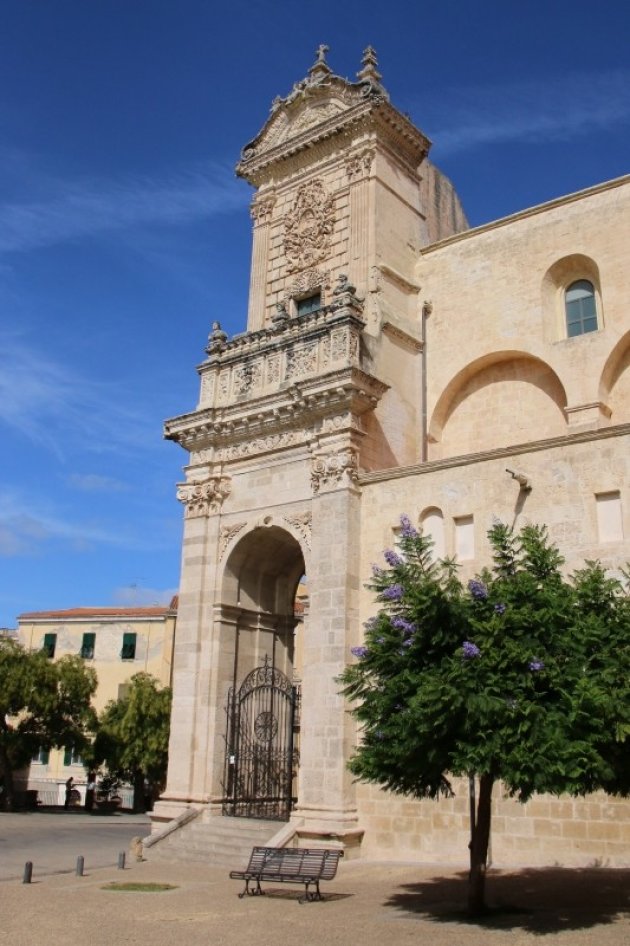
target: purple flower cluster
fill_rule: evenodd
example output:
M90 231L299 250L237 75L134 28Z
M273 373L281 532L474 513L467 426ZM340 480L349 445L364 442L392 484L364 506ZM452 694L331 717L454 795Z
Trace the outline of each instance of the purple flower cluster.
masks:
M383 589L381 593L384 599L392 601L400 601L404 595L404 590L401 584L397 583Z
M474 659L480 656L481 653L479 648L473 642L469 641L464 641L462 646L463 658L467 660Z
M477 600L485 600L488 596L487 586L481 581L477 579L473 579L468 582L468 588L473 598Z
M403 564L403 560L401 556L392 549L386 549L383 554L386 561L391 567L395 567Z
M412 524L408 515L404 514L400 516L400 533L403 538L415 538L418 536L418 532Z
M384 570L380 567L375 564L372 564L372 574L374 578L378 578L382 576L384 574Z
M408 637L403 641L402 645L405 649L413 645L413 641L412 637Z
M494 609L495 613L502 615L506 610L506 605L502 603L499 603L495 604Z
M392 620L392 626L398 630L402 630L405 635L412 635L416 632L417 628L415 624L401 616L395 616Z
M543 670L545 666L544 662L542 660L534 659L528 663L529 670L533 672L537 672Z
M351 648L351 654L358 658L363 658L367 656L368 652L368 648L365 646L359 646Z

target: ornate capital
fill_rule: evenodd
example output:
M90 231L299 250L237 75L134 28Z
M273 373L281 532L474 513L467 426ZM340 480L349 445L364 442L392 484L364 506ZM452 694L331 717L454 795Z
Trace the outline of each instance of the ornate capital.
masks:
M285 232L284 237L284 248L287 261L287 271L291 272L313 266L326 257L335 223L334 198L327 195L322 180L316 179L303 185L299 188L293 207L284 217Z
M257 199L253 201L250 209L251 217L256 225L263 225L270 222L274 206L276 201L275 197Z
M202 517L219 512L224 500L231 493L231 481L229 477L214 476L206 480L179 484L177 488L177 499L184 504L186 518Z
M351 485L356 483L358 479L358 456L356 450L349 448L345 448L335 453L317 457L312 460L311 475L311 481L313 492L317 493L321 490L335 488L345 485Z
M353 154L348 157L345 162L346 176L350 183L365 179L369 176L375 155L375 149L367 149L357 153Z

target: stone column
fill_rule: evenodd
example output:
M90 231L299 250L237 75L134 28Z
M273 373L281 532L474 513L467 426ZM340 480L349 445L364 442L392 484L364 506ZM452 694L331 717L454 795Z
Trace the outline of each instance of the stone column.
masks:
M214 605L219 543L219 508L224 497L230 491L228 478L211 477L181 485L177 496L185 505L185 516L181 573L173 672L173 698L169 747L169 762L166 789L154 809L152 818L157 821L171 820L192 805L204 805L211 797L211 782L208 778L208 759L216 716L216 678L218 670L217 653L221 653L221 662L229 661L229 636L222 632L222 624L215 619Z
M328 472L314 474L315 494L312 505L312 562L308 577L310 598L308 631L304 636L304 668L302 698L301 752L296 820L304 819L297 833L308 839L343 844L346 848L357 843L361 833L358 829L354 784L345 764L355 742L355 724L350 716L337 679L348 660L350 641L357 639L359 576L360 497L352 476L352 467L338 463L331 457L328 462L319 460L316 469L327 467Z

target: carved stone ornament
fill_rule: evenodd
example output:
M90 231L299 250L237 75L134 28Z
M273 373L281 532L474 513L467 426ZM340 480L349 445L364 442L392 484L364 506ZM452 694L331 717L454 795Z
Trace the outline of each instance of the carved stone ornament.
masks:
M311 481L313 492L317 493L324 488L332 488L342 485L348 485L358 482L358 457L354 450L348 448L331 455L314 458L312 462L311 475Z
M369 175L376 152L372 149L367 149L359 153L349 156L345 162L346 174L349 182L351 182L363 179L369 176Z
M231 482L229 477L222 477L216 476L202 481L192 481L188 483L178 484L177 491L177 499L184 504L186 518L202 517L219 511L225 498L231 493Z
M284 244L288 272L293 272L299 269L310 267L326 257L330 246L330 239L335 225L334 198L327 195L322 182L316 179L301 186L291 210L285 215L284 222L285 227Z
M301 535L309 549L311 548L312 528L312 515L310 511L306 511L292 516L288 515L283 518Z
M246 522L241 522L228 525L222 526L220 531L219 548L219 560L222 559L228 546L234 537L246 526Z
M276 201L275 197L269 197L256 200L252 203L250 210L251 216L255 223L259 225L268 223L270 222L274 206Z

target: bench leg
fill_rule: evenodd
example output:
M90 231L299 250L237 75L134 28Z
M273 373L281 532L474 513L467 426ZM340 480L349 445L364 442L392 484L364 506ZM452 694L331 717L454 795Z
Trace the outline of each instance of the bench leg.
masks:
M319 900L323 900L319 886L319 880L315 881L309 881L305 882L305 890L303 896L298 899L299 904L306 902L313 902ZM312 882L315 884L316 889L311 891L309 888Z
M246 895L253 896L264 895L265 892L262 889L260 885L260 879L256 878L256 889L250 889L250 878L245 878L245 886L243 890L237 896L242 899Z

